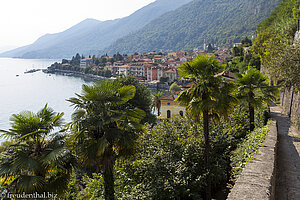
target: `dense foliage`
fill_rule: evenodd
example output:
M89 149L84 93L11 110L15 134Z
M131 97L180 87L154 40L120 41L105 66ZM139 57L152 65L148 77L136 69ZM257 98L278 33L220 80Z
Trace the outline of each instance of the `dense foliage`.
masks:
M262 145L269 131L268 126L264 126L264 127L256 129L255 131L251 132L243 139L241 143L239 143L236 149L232 152L230 157L231 161L232 174L231 175L231 181L235 182L243 169L246 165L253 157L258 151L258 150Z
M200 199L205 194L206 180L207 174L205 168L204 143L204 138L202 124L197 125L189 117L177 117L170 120L161 121L157 126L147 125L144 132L140 133L137 148L137 152L128 160L119 160L115 166L115 174L116 180L115 185L116 197L123 200L140 199ZM230 178L236 178L247 161L244 155L253 155L253 152L261 145L261 140L253 139L248 138L262 138L262 136L256 134L262 132L259 129L249 135L247 124L248 124L247 107L243 106L238 106L228 118L211 124L211 151L212 189L214 197L216 193L226 189L226 184ZM73 191L73 199L103 199L104 189L103 175L94 173L92 177L84 176L80 184L76 186L75 181L70 186L70 191ZM263 112L265 108L256 112L255 122L257 127L263 127L265 119ZM237 165L242 166L237 169Z
M33 113L29 111L24 111L18 114L14 114L10 119L13 127L7 131L0 130L5 138L11 140L1 154L0 159L1 192L4 195L8 193L22 194L24 192L28 194L30 193L39 192L39 193L46 192L58 194L62 194L67 187L74 164L74 158L71 153L67 148L65 144L65 135L51 132L56 128L62 126L62 119L63 113L56 113L46 105L42 110L37 113Z
M219 76L214 76L222 70L220 63L216 60L214 56L202 55L200 54L192 61L182 64L179 68L179 74L182 80L186 80L193 83L191 87L186 90L181 92L176 99L185 106L188 113L195 121L196 123L200 123L200 117L202 118L203 126L205 149L205 168L207 172L207 176L206 181L207 185L205 199L210 200L211 198L211 186L212 182L211 173L211 162L210 151L211 147L210 140L210 130L209 125L213 118L219 119L220 115L227 117L230 110L236 101L235 97L233 95L233 84L225 81Z
M127 53L156 51L167 51L180 49L185 50L190 50L196 48L202 48L205 39L207 43L216 44L219 46L226 44L231 46L233 42L239 42L245 36L251 37L255 32L257 25L269 15L274 7L281 1L278 0L205 0L196 0L174 11L168 13L154 20L139 31L128 35L118 40L108 48L102 52L112 54L116 52Z
M234 81L237 87L236 90L236 96L242 101L244 101L248 103L249 113L250 127L250 131L253 131L255 127L254 116L255 118L254 110L260 107L265 103L270 104L271 102L276 100L277 88L269 85L269 80L267 76L266 76L256 69L250 69L244 74L240 75L240 77L237 77Z
M254 48L255 52L259 54L261 58L263 66L277 83L285 87L290 87L294 86L294 88L300 89L300 82L299 75L300 71L299 52L299 39L294 40L295 33L297 29L297 21L299 18L299 12L300 0L283 0L274 10L269 17L259 25L258 30L258 35L255 41Z
M134 97L127 102L128 106L132 108L136 107L144 111L145 115L141 122L143 124L147 122L152 123L156 122L156 117L152 112L152 108L153 100L151 94L151 90L147 88L144 84L140 83L139 83L138 79L134 76L119 76L115 81L119 83L123 86L127 86L131 85L135 87L136 88L136 92Z
M68 100L75 108L70 126L70 132L71 136L69 140L72 148L78 157L80 162L89 174L94 172L98 173L103 172L105 189L104 196L106 200L114 200L114 182L113 169L115 160L119 157L130 155L135 141L137 137L136 132L141 128L140 121L145 117L145 112L128 102L135 97L136 91L136 87L132 85L122 85L119 81L107 80L94 83L92 86L83 85L82 95L76 94L77 97L71 98Z
M234 180L248 160L246 155L252 155L260 145L263 137L255 134L261 130L249 134L248 106L243 103L237 106L227 118L211 119L209 124L210 144L210 169L209 174L206 167L205 134L201 117L196 124L194 119L187 117L176 117L170 120L164 120L156 125L150 124L146 125L142 132L133 131L135 126L139 127L140 117L144 116L140 109L135 108L139 105L130 101L134 99L139 86L134 87L135 81L130 77L122 77L114 81L100 82L93 86L84 86L83 94L69 100L77 107L73 117L72 134L68 143L80 164L73 168L73 177L69 176L71 171L61 171L62 164L66 162L67 166L74 166L76 160L69 160L70 156L62 137L58 137L54 140L44 140L47 145L41 149L41 163L45 157L52 161L45 172L51 172L50 179L55 181L55 185L51 184L52 187L56 186L63 190L66 183L70 183L63 196L67 199L110 199L114 196L119 199L199 199L204 197L207 185L207 178L210 174L212 182L211 186L213 197L218 193L222 192L226 194L226 185L231 178ZM18 157L14 157L19 153L36 152L34 141L29 140L33 145L24 146L8 145L1 155L0 172L7 170L6 163L15 158L19 162L15 162L23 172L38 169L31 163L31 159L21 163ZM255 127L262 127L268 119L268 108L264 108L255 110ZM21 141L45 132L42 130L20 136ZM21 126L30 126L34 123L39 123L39 120L29 120L25 117ZM112 184L114 195L109 196L107 190L108 184ZM44 192L46 188L37 188L32 191ZM50 115L54 117L54 121L59 119L61 115ZM66 176L58 176L62 172L67 172ZM2 188L11 188L3 183ZM50 191L60 191L46 187ZM15 131L20 126L14 126ZM55 167L56 161L60 164ZM12 131L6 133L11 135ZM109 173L105 172L109 168ZM19 150L15 151L16 146ZM26 184L30 187L31 183Z

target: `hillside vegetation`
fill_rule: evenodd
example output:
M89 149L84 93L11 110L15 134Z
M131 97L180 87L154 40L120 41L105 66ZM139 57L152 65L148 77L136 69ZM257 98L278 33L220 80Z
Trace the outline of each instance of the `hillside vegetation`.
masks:
M244 37L254 35L258 24L268 16L280 0L195 0L194 1L164 15L154 20L140 30L118 40L103 52L112 54L116 52L125 53L129 53L158 50L159 51L178 50L176 49L189 50L195 48L202 48L205 39L209 43L220 45L230 45L234 42L239 42Z
M254 50L260 55L263 67L266 69L277 83L278 85L289 88L293 86L295 88L300 89L300 64L299 60L300 54L300 40L294 40L295 33L297 29L297 22L300 16L300 0L283 0L274 10L269 17L260 24L258 28L258 35L255 41Z

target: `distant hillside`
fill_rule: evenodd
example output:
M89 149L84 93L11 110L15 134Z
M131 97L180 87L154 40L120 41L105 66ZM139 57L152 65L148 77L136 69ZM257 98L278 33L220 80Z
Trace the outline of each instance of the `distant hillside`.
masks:
M0 46L0 53L5 52L10 50L15 49L18 47L16 46L7 45L3 46Z
M78 52L78 53L89 54L103 49L111 44L118 39L140 29L154 19L169 11L174 10L187 3L193 0L158 0L144 7L127 17L120 19L101 22L101 21L90 19L85 20L78 24L63 32L54 34L48 34L40 38L35 42L33 44L0 54L0 56L5 57L37 58L69 58Z
M118 40L112 45L100 53L114 54L115 52L126 53L130 53L148 51L165 51L181 49L186 50L197 48L202 48L205 40L209 43L220 45L229 44L240 41L243 36L252 36L255 32L257 25L268 16L280 0L195 0L181 7L174 11L165 14L160 17L155 19L143 28L136 32L126 36Z
M30 54L33 51L44 51L41 49L44 49L48 47L54 46L61 43L65 43L70 38L76 38L81 37L83 36L96 27L105 23L102 22L94 19L87 19L70 28L63 32L59 33L51 34L47 34L41 37L32 44L30 45L25 46L0 54L0 56L5 57L22 57L24 58L26 54ZM51 55L44 57L31 57L34 58L54 58L52 57L54 56Z

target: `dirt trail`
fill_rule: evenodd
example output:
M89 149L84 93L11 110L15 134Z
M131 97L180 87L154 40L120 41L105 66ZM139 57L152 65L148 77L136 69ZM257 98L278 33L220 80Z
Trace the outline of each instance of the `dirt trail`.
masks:
M272 118L277 120L278 126L278 147L277 166L276 189L276 200L300 200L300 156L299 158L300 150L300 135L290 121L288 117L281 114L282 110L279 106L272 106L271 109Z

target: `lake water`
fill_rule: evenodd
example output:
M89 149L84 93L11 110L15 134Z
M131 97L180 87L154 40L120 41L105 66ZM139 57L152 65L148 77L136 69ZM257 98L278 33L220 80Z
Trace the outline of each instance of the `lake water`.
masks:
M82 84L91 84L91 82L87 82L79 77L73 77L50 74L52 75L46 74L40 71L33 73L24 74L25 71L35 68L36 69L44 69L59 60L42 60L20 59L0 58L0 129L4 130L8 130L10 127L9 119L11 115L26 110L36 112L43 108L45 104L54 109L55 112L65 112L64 116L65 122L69 122L71 119L71 115L74 110L66 100L75 96L75 93L81 93Z

